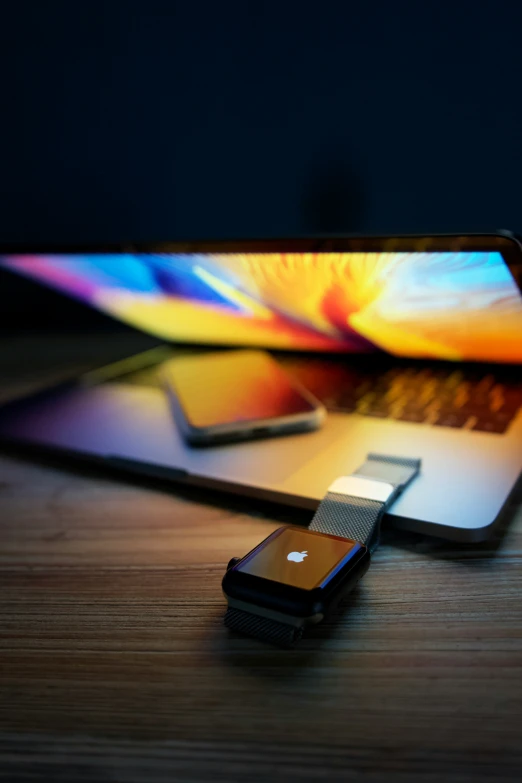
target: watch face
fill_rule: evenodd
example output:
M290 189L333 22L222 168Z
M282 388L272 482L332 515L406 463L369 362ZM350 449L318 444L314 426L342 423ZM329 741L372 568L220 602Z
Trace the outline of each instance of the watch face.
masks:
M322 587L351 557L361 550L361 545L354 541L295 527L286 527L279 529L238 563L235 569L240 572L263 578L281 584L306 590Z
M297 527L290 526L278 529L248 554L229 568L223 579L223 590L230 605L259 614L266 610L291 618L310 618L322 616L347 592L352 589L368 568L370 557L368 549L358 542Z

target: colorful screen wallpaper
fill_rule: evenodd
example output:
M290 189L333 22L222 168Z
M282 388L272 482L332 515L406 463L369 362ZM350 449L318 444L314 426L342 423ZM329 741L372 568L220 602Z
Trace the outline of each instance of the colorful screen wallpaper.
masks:
M160 338L184 342L259 346L283 349L366 352L378 349L400 356L466 360L522 362L522 298L501 253L479 252L295 253L153 254L0 256L0 263L20 273L47 284Z

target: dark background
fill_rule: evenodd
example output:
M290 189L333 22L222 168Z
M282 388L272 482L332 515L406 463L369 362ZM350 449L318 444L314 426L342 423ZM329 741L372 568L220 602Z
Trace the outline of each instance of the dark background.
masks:
M0 157L0 241L98 241L286 235L320 232L419 232L485 230L501 227L522 231L522 110L520 105L522 4L509 0L420 2L416 0L330 3L168 2L161 0L68 2L14 2L3 10L0 28L0 71L3 84ZM28 288L22 305L20 284L9 283L3 274L3 319L35 320L43 299ZM57 297L46 317L55 319L73 311L56 309Z

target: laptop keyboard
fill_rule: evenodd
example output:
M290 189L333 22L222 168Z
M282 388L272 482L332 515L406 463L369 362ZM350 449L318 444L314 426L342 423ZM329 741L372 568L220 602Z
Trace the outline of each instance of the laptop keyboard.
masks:
M501 434L506 431L522 404L522 379L503 378L483 371L429 366L424 367L392 366L388 369L361 367L312 359L293 358L283 359L283 365L331 411L361 414L365 416Z
M333 360L279 354L276 359L332 412L356 413L366 416L443 427L458 428L500 434L506 431L522 405L522 377L512 378L513 370L487 373L479 368L459 369L445 365L413 366L392 364L387 368L374 360L349 363ZM157 364L119 377L118 381L147 386L162 386Z

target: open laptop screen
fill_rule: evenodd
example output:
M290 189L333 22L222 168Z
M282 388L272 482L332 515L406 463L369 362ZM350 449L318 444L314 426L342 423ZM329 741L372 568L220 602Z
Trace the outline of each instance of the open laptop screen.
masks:
M0 264L59 290L144 331L169 341L221 345L252 345L279 349L366 352L380 349L397 356L522 363L522 298L502 254L496 251L418 252L242 252L29 254L0 256Z

